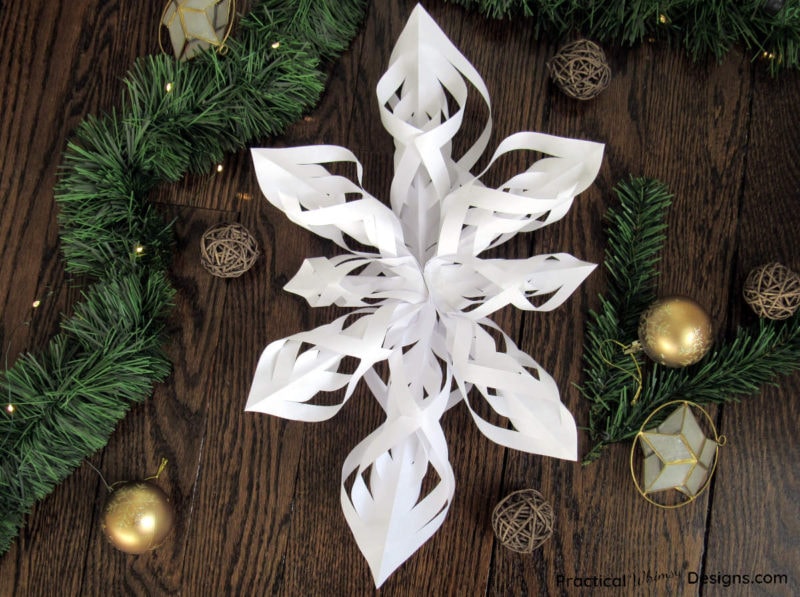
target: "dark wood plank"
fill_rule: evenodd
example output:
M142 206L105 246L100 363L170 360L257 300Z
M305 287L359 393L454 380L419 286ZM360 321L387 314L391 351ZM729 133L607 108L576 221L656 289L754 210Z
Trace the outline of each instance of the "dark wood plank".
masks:
M44 278L60 275L55 208L52 198L60 153L70 129L76 125L85 111L97 106L97 89L87 80L89 72L79 46L83 44L90 53L98 52L113 30L114 18L108 22L100 21L97 6L90 2L70 11L54 3L31 2L12 6L2 11L2 40L8 48L16 48L0 65L0 87L3 91L3 110L0 123L3 168L0 174L0 202L2 213L0 228L4 265L0 275L0 293L4 306L2 318L2 346L12 343L9 352L12 357L25 345L25 335L11 336L21 322L29 319L32 300L47 293L46 285L58 282ZM97 73L103 72L109 68L108 56L96 60ZM83 26L95 27L96 36L84 36ZM18 275L28 271L39 272L41 267L42 275ZM54 64L51 53L57 53L60 60ZM73 86L76 80L84 82L79 86Z
M793 439L798 415L796 392L800 378L796 373L790 376L777 378L780 387L769 387L740 403L723 407L720 428L729 441L720 456L709 523L707 553L703 569L696 572L715 577L716 584L736 582L731 589L742 595L795 595L800 589L800 556L797 545L800 528L797 518L799 485L797 474L798 449ZM747 167L736 240L737 245L731 281L731 326L754 324L755 316L742 299L741 289L749 270L764 263L777 261L796 271L800 270L797 236L800 220L797 207L800 196L800 123L797 119L794 99L800 91L800 76L794 73L777 81L758 73L755 79ZM770 583L756 584L755 574L784 575ZM751 584L745 585L733 575L749 575ZM716 587L706 584L709 593Z
M295 272L309 248L319 244L311 234L285 224L284 215L267 204L261 196L253 176L246 191L259 198L241 203L241 221L259 241L264 256L249 273L224 283L229 287L226 301L214 305L224 322L205 382L210 410L204 424L205 443L197 471L196 498L199 507L195 510L191 533L187 538L185 569L187 582L218 594L240 593L258 594L280 590L283 585L283 558L292 515L297 461L303 448L303 431L298 424L271 417L243 412L253 373L260 353L269 342L309 327L309 310L299 299L283 291L282 287ZM234 558L221 554L243 554ZM208 561L216 561L210 569Z

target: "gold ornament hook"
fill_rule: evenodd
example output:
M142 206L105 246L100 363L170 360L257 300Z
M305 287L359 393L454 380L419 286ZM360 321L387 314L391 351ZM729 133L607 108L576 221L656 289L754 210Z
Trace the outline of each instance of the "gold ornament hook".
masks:
M613 368L619 369L629 376L633 377L637 384L637 389L631 401L631 405L636 405L643 390L643 378L641 368L638 361L635 356L642 349L640 344L637 340L628 345L626 345L616 340L611 339L607 339L605 343L612 343L618 345L622 350L623 354L630 356L634 364L636 371L635 375L629 371L605 358L601 350L600 358L605 364Z

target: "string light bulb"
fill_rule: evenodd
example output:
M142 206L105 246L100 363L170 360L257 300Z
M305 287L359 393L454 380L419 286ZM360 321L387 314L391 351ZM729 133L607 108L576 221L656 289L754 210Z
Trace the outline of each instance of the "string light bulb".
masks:
M218 164L216 167L216 171L217 173L221 173L223 170L224 169L222 164Z
M11 403L7 404L5 411L6 410L9 414L13 414L15 410L15 406Z
M168 82L165 86L165 90L167 93L171 93L173 89L173 84L172 82Z
M136 245L134 249L135 254L138 256L142 255L144 252L144 248L143 246L139 244L140 245Z
M658 19L660 24L668 24L670 21L668 17L664 14L663 13L659 15Z
M271 43L271 48L274 49L278 49L280 46L280 42L277 41L272 44Z

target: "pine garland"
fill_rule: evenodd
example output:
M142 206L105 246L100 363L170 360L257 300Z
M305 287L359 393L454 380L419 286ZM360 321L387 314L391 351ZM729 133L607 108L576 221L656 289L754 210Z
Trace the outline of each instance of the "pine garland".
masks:
M0 378L0 392L15 409L0 413L0 554L6 552L33 504L48 494L87 457L105 445L112 430L132 405L149 397L153 384L167 377L171 366L163 351L165 319L174 295L166 275L173 245L171 229L147 202L147 194L158 184L179 180L186 172L202 172L251 141L280 132L317 102L325 84L320 62L343 51L356 32L365 11L366 0L264 0L238 21L236 38L227 40L228 52L223 56L211 51L183 64L164 54L138 59L124 80L126 94L120 109L101 117L88 117L79 127L65 154L56 194L66 270L95 280L42 354L24 354Z
M784 68L800 68L800 0L786 0L782 2L763 0L511 0L449 0L494 18L528 18L536 38L545 35L560 37L575 33L603 42L629 46L648 40L667 40L681 43L695 61L710 54L720 60L733 46L740 45L755 58L766 58L769 70L774 75Z
M619 183L616 188L620 207L609 210L607 218L608 240L604 264L610 279L606 297L600 297L601 309L590 313L584 350L584 384L578 389L590 403L589 432L593 445L582 461L586 464L597 459L608 445L633 438L647 418L656 408L672 400L687 399L700 404L721 404L737 401L744 395L756 393L763 384L775 382L776 376L800 369L800 312L783 322L762 320L750 328L739 328L732 340L720 344L696 365L679 369L666 368L651 362L641 353L625 354L620 345L628 346L636 340L639 316L654 299L659 253L665 239L664 217L672 199L665 185L657 180L637 178ZM637 364L642 373L641 392L634 404L634 397L638 389Z

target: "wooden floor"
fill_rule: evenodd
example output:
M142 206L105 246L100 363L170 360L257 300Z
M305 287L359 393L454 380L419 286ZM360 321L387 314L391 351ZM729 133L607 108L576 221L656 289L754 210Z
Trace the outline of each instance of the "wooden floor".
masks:
M133 409L92 462L110 482L151 475L163 456L170 461L158 483L170 494L178 516L172 537L157 551L137 557L115 551L103 538L98 523L106 492L96 473L85 464L34 509L12 549L0 558L0 595L361 595L375 592L369 570L348 529L339 502L340 469L349 450L381 422L380 409L362 387L335 419L319 424L291 422L243 411L258 355L269 342L332 320L332 309L313 309L281 289L306 257L337 253L336 247L296 227L260 197L249 156L246 152L226 158L223 173L192 177L152 196L175 221L178 244L171 275L179 292L170 347L175 372L146 403ZM596 183L580 196L565 220L504 246L507 257L563 250L589 261L602 262L604 247L602 216L614 199L612 187L630 174L660 178L675 193L659 291L693 295L711 312L721 338L754 319L740 297L743 280L750 268L774 259L800 271L797 235L800 228L800 72L769 78L763 64L735 50L722 63L692 64L680 50L649 43L632 49L607 48L614 75L608 90L585 104L568 99L547 80L545 63L558 47L558 40L533 41L528 22L494 22L438 0L424 5L486 80L493 103L495 126L492 147L505 136L524 129L606 142L604 163ZM690 507L664 512L643 502L629 479L627 445L617 445L588 467L498 448L478 432L464 408L448 411L444 424L457 481L456 498L441 530L385 583L385 595L800 594L800 565L797 473L798 373L756 396L714 412L727 441L712 489ZM75 126L88 114L98 114L120 104L121 79L136 56L156 52L161 0L0 0L0 90L0 210L2 342L12 362L19 352L43 346L80 293L63 274L53 193L61 153ZM264 139L262 145L337 144L351 148L365 165L365 186L378 198L389 195L392 143L380 125L374 89L414 2L371 1L364 26L347 53L330 67L329 85L321 105L280 139ZM581 381L581 346L587 310L596 306L606 278L600 269L557 312L533 315L504 310L496 320L527 352L552 373L579 425L586 425L588 409L573 385ZM511 553L495 542L490 523L491 508L511 490L536 487L552 502L556 518L554 538L530 557ZM243 278L226 281L210 277L199 265L199 239L210 224L242 221L261 241L265 256ZM626 575L628 588L583 590L563 578L616 577ZM785 574L790 584L722 587L733 575ZM696 582L699 574L715 575L715 585Z

